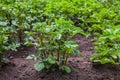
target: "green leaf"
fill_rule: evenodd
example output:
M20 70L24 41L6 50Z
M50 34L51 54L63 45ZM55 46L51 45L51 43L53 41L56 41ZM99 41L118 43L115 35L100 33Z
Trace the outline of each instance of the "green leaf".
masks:
M101 62L100 60L101 64L111 63L114 64L115 63L114 60L107 58L103 58L102 60L101 58Z
M38 62L35 64L34 65L35 70L40 71L44 69L45 67L44 63L42 62Z
M32 46L33 44L33 43L28 41L28 42L23 43L27 46Z
M34 55L30 55L25 59L37 60L37 57Z
M65 47L70 48L75 48L79 46L75 43L77 42L71 41L66 41L65 43Z
M69 67L65 65L64 65L59 68L67 73L70 73L71 71L70 67Z
M79 55L80 53L80 51L76 49L73 49L73 54L75 55Z
M54 38L53 40L60 40L62 36L62 34L58 33Z
M51 56L50 55L47 59L50 64L55 64L56 62L56 60Z

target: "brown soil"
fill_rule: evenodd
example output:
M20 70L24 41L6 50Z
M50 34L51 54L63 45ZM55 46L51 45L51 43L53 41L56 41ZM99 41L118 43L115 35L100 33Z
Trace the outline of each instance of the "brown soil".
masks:
M75 56L71 56L68 60L68 65L72 68L72 72L70 74L66 74L61 72L49 72L41 71L43 72L38 72L34 70L33 66L35 62L31 60L26 60L25 57L31 54L35 54L36 50L34 47L22 47L18 49L18 52L6 51L5 54L10 60L10 62L2 67L0 71L0 80L120 80L120 71L119 66L109 65L94 65L90 62L89 58L90 59L91 54L93 54L94 45L93 47L92 43L92 39L89 37L90 38L85 38L85 37L80 35L76 35L73 39L75 41L79 44L79 49L82 55L82 57Z

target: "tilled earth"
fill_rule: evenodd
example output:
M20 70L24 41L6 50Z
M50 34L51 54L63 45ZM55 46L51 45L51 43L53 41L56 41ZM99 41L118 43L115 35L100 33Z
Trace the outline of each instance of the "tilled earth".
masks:
M120 80L120 70L119 66L109 65L94 65L93 67L93 63L90 62L90 57L94 52L94 46L92 44L92 39L91 37L87 38L78 34L79 35L74 36L73 40L77 42L79 45L79 49L82 55L83 56L71 56L68 60L68 65L71 67L72 71L70 74L66 74L61 72L49 72L41 71L43 72L38 72L34 70L33 66L35 62L31 60L27 60L26 57L31 54L35 54L36 50L34 47L22 47L18 49L18 52L6 51L5 54L10 60L10 62L2 67L0 71L0 80Z

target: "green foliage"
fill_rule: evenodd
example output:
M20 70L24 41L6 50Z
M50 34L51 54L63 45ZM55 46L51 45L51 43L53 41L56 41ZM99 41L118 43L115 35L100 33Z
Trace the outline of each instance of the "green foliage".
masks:
M34 68L38 71L40 71L44 69L45 67L44 63L42 62L37 62L34 66Z
M63 19L61 20L55 20L55 22L50 25L48 25L45 23L38 23L38 25L32 29L35 31L37 31L34 33L35 32L32 32L36 35L36 36L35 41L37 44L38 51L36 55L37 58L41 57L42 60L34 65L35 69L39 71L44 69L49 70L53 70L51 71L58 70L62 70L68 73L71 71L69 67L66 66L66 64L67 60L70 55L78 55L80 52L77 50L78 46L75 42L71 41L71 39L76 33L80 33L80 30L74 26L72 22L71 21L67 21ZM31 56L27 58L35 59L35 58ZM36 33L37 32L37 35Z
M0 62L1 62L3 58L2 56L4 51L7 50L15 50L16 52L16 47L18 47L22 44L23 46L23 44L28 46L33 45L37 46L38 50L37 54L36 55L32 55L27 58L35 60L37 60L40 56L42 60L34 65L35 69L39 71L43 69L48 69L52 70L54 69L58 69L68 72L66 73L70 72L70 67L69 69L66 65L67 59L70 55L75 54L75 55L79 53L79 51L75 49L78 47L76 43L70 40L77 33L87 36L93 35L97 35L99 37L97 43L96 41L96 46L95 51L99 54L94 56L90 59L94 62L99 62L103 64L108 63L119 63L119 35L120 13L120 0L0 0L0 53Z
M72 72L71 71L70 67L66 66L67 65L63 65L59 68L62 70L68 73Z
M36 26L37 23L41 22L45 22L48 24L52 24L53 21L54 23L56 19L61 19L70 20L75 23L74 24L74 25L79 27L84 34L84 35L88 36L92 34L96 35L100 35L103 31L105 29L111 26L111 27L120 23L120 11L119 13L120 5L119 6L120 1L118 0L3 0L5 1L0 1L1 2L0 7L0 25L8 27L10 27L10 32L8 33L14 34L14 37L13 38L10 39L14 40L16 36L19 40L19 42L23 43L28 41L31 40L31 36L29 36L25 33L31 31L34 26Z
M94 43L97 45L95 49L96 52L100 54L96 55L95 55L91 57L91 60L94 62L100 62L101 64L110 63L115 64L119 64L120 62L120 24L119 26L115 26L109 29L104 30L103 34L99 37L97 42Z
M11 44L9 41L9 38L10 34L7 34L9 30L10 29L6 27L4 28L0 27L0 66L2 66L2 63L5 63L9 61L3 57L3 52L6 50L12 50L16 51L16 48L20 46L19 45L17 42L16 44L14 43Z
M4 48L8 38L8 35L4 35L3 32L7 32L7 29L6 28L2 29L0 26L0 67L3 61L3 54Z
M0 23L1 27L9 27L10 31L9 32L10 35L12 40L16 40L16 37L20 43L22 43L26 42L26 40L26 36L25 31L29 31L33 28L34 24L35 24L40 21L44 21L42 14L43 13L43 9L47 0L46 1L44 0L31 0L33 1L29 0L3 0L5 1L1 1L0 8ZM29 37L27 37L28 38L27 40L29 40ZM13 35L14 33L14 37Z

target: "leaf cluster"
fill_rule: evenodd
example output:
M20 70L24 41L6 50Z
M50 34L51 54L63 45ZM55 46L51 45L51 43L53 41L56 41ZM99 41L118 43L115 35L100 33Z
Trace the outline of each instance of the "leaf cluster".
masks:
M51 71L58 70L62 70L68 73L70 72L70 69L67 65L66 67L67 60L70 55L78 55L80 53L78 49L77 51L78 45L73 41L71 41L71 39L75 34L80 33L79 29L75 27L71 21L67 21L63 19L61 20L55 20L55 22L50 25L48 25L45 23L38 23L38 25L32 29L36 32L32 34L35 35L36 35L35 42L38 49L37 53L34 57L33 55L28 57L29 58L36 59L40 57L40 61L37 62L34 66L36 70L40 71L44 69L49 70L53 70ZM35 33L37 32L37 34Z
M120 26L114 26L114 27L104 30L103 34L99 37L97 42L95 42L96 47L95 48L96 53L100 53L96 55L94 55L92 56L91 59L93 62L98 62L102 64L110 63L113 64L119 64L120 62Z

